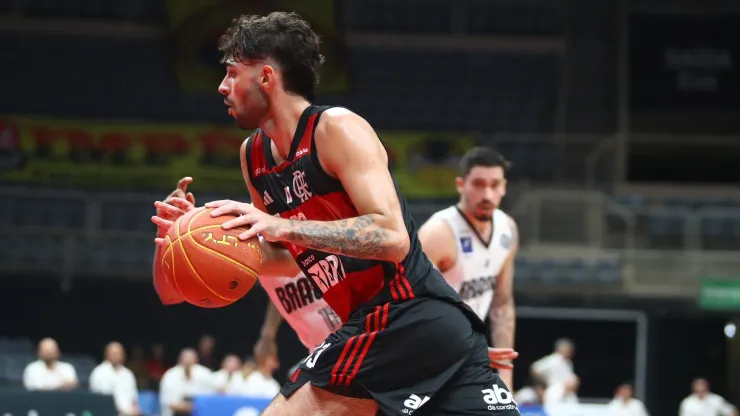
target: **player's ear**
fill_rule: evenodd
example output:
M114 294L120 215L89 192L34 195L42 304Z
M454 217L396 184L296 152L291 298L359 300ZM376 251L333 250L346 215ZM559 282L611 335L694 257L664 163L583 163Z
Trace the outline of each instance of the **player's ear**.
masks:
M464 186L464 178L458 176L457 178L456 176L456 186L458 193L462 194Z
M276 78L277 74L273 66L268 64L263 66L260 75L259 83L262 88L269 88L275 85L277 81Z
M502 191L501 195L502 197L506 195L507 189L507 181L506 179L502 179L501 188L502 186Z

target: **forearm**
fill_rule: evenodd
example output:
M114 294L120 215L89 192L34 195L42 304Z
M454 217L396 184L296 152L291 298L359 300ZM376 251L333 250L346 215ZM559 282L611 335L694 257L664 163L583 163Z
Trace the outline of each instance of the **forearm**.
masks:
M500 348L514 348L515 326L516 322L515 315L515 308L513 300L509 300L493 307L491 316L492 336L494 346Z
M409 248L408 235L391 229L383 224L388 222L387 218L377 214L370 214L357 217L335 221L312 221L288 220L282 232L281 239L304 247L321 251L358 258L400 262L406 257Z
M281 315L275 305L268 299L268 303L265 318L261 330L261 337L264 338L275 339L278 330L283 319Z

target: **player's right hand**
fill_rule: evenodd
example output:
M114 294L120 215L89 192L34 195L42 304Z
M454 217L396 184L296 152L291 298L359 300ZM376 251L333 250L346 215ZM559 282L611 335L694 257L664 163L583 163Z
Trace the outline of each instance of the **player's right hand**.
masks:
M173 198L177 198L187 200L191 205L195 206L195 199L193 193L187 191L187 187L193 182L193 177L183 177L178 182L176 189L171 193L168 196L162 203L171 205ZM173 214L169 211L163 209L157 208L157 216L165 219L176 220L179 216L172 217Z
M155 243L161 246L165 243L163 237L178 218L187 212L195 208L195 200L194 196L191 192L187 192L187 186L194 180L190 177L184 177L179 181L176 189L163 201L156 201L154 204L156 208L156 215L150 219L158 228L157 238L155 238Z
M516 359L519 354L514 350L510 348L488 348L488 352L490 361L491 362L490 367L502 370L509 370L513 369L513 365L509 361Z

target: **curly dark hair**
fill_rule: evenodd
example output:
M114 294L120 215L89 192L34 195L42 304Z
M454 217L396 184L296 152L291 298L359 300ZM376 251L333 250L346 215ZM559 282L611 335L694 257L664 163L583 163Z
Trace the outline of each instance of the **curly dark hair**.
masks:
M300 95L310 101L315 100L315 89L318 82L318 70L325 59L319 52L320 39L307 22L294 12L273 12L266 16L254 15L243 15L233 20L232 24L220 38L219 49L223 54L222 63L232 59L237 62L247 63L252 60L260 60L270 57L279 64L283 77L286 90Z

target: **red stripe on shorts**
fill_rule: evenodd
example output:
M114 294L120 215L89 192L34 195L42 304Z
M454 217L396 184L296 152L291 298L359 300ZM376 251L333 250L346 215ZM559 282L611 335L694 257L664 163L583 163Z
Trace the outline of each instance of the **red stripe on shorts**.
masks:
M376 307L375 311L366 317L366 332L360 335L354 336L349 339L332 371L331 384L343 384L348 387L359 370L375 337L380 330L384 329L387 322L387 315L390 304L386 304L382 307L380 306ZM352 352L344 363L345 359L350 349L353 343ZM336 372L341 368L341 373ZM355 363L355 357L357 357L357 361ZM352 373L348 375L350 369Z

